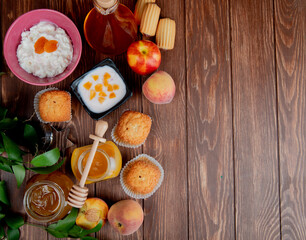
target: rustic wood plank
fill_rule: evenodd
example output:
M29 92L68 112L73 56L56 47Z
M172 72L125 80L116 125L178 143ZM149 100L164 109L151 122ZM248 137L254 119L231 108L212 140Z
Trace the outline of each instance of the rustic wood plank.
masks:
M232 66L233 100L234 138L235 180L236 239L280 239L279 202L279 187L277 141L276 104L274 45L273 18L273 1L245 1L239 0L230 2L231 8Z
M84 0L54 1L51 0L49 4L50 4L50 8L61 12L70 18L74 22L78 29L82 38L82 56L80 61L77 67L71 75L63 81L59 83L51 86L57 87L62 90L70 91L70 85L73 81L84 73L91 69L94 65L95 52L87 45L84 37L83 30L83 23L88 11L91 9L91 4ZM69 127L71 130L70 138L71 137L73 141L78 147L86 145L91 143L91 141L88 137L89 133L94 132L94 122L86 112L82 106L72 93L72 120L69 124L65 124L61 127Z
M278 95L278 109L280 166L280 177L281 221L281 234L283 239L306 239L306 190L305 186L306 166L305 158L306 156L305 146L306 140L305 131L306 125L305 121L306 115L305 107L306 85L305 81L306 77L306 8L305 1L275 0L275 20L276 60Z
M159 190L151 197L144 201L145 218L144 227L144 239L188 239L188 217L187 194L187 176L186 127L186 106L185 63L184 18L184 1L171 0L167 1L155 1L161 8L161 18L168 17L176 21L176 37L175 48L170 51L162 51L162 61L159 69L167 72L173 77L176 87L176 94L173 100L170 104L162 105L156 105L151 103L143 96L143 112L152 116L152 128L149 136L144 145L144 153L150 155L158 160L165 170L165 178Z
M89 70L94 66L94 62L95 52L87 45L83 32L83 26L84 20L87 14L91 10L91 5L88 1L82 0L71 0L67 1L67 0L54 1L50 0L49 2L50 8L61 12L70 18L74 22L78 29L82 38L82 56L80 61L75 71L67 78L63 81L59 83L54 85L56 87L62 90L70 91L70 85L73 81L84 73ZM88 138L89 134L94 132L95 126L95 121L91 119L80 103L72 93L72 115L73 117L71 122L67 124L59 124L63 128L70 128L70 136L75 144L75 147L80 147L86 145L92 144L92 140ZM71 159L71 155L67 157L65 165L62 170L68 175L76 182L71 170L71 166L70 163ZM93 197L96 195L95 190L95 183L87 186L89 189L89 197ZM48 239L50 240L57 239L49 234ZM95 236L95 234L91 234L91 236Z
M27 119L31 117L34 112L33 105L33 98L37 91L41 90L41 88L28 85L29 84L24 83L14 76L7 66L3 57L3 63L1 67L6 66L1 70L6 72L7 74L2 76L1 87L1 106L8 108L10 116L17 116L21 119ZM15 19L24 13L37 8L48 8L48 3L42 0L32 1L23 1L18 0L14 1L1 1L1 45L2 45L6 32ZM12 207L13 210L24 215L26 221L36 223L28 217L25 214L22 203L26 180L30 178L33 174L28 171L24 182L20 188L16 191L13 190L18 188L16 182L14 175L1 171L1 179L6 181L9 191ZM24 225L21 229L20 239L33 239L33 236L39 236L43 239L47 239L47 233L41 229L27 225Z
M231 94L230 58L229 11L229 1L186 1L186 25L187 79L187 115L188 137L188 164L189 208L189 239L235 239L234 212L234 195L232 139L232 117Z
M124 78L133 92L133 96L125 103L116 110L104 118L109 124L109 130L106 134L107 138L111 140L111 131L114 126L117 122L122 113L126 110L133 110L141 112L142 111L141 90L141 77L132 71L129 67L127 63L126 57L126 53L121 54L117 56L109 56L97 53L95 59L96 64L108 57L112 59L118 68ZM120 184L120 180L118 175L116 178L100 182L96 184L96 195L106 201L109 207L110 207L115 203L121 200L126 199L131 199L124 192ZM97 233L97 238L100 239L143 239L143 226L136 232L131 235L127 236L122 236L115 231L110 225L111 224L106 224L101 231ZM125 163L139 154L142 153L142 147L135 149L130 149L118 146L122 155L122 168L125 164ZM133 11L136 1L126 0L119 1ZM142 199L137 201L142 205Z

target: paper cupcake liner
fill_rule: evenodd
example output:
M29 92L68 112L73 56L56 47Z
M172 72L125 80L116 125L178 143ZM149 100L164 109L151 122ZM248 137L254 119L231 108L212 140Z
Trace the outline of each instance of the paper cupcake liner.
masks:
M39 102L40 96L44 93L48 91L56 90L60 90L58 88L52 87L53 88L48 88L40 91L38 92L37 93L34 98L34 108L36 115L40 122L45 123L45 124L48 123L53 123L51 122L47 122L42 119L39 112ZM70 121L71 121L72 117L72 113L68 121L62 121L66 123ZM70 93L66 91L70 96L71 99L71 95Z
M123 189L126 194L131 197L135 199L145 199L151 197L158 189L161 185L163 181L164 177L164 171L161 165L157 160L150 156L146 154L141 154L127 162L123 169L121 170L120 177L120 182ZM142 157L144 157L150 161L160 169L161 175L159 181L155 187L151 192L147 194L143 194L135 193L126 186L123 179L123 174L127 167L133 162L137 161L137 160Z
M119 137L115 134L115 130L118 124L118 121L113 128L111 132L111 135L112 139L117 145L128 148L134 148L134 149L139 147L143 145L145 142L147 138L140 144L136 145L129 144L122 141L120 141ZM121 116L124 112L129 111L131 110L129 109L125 109L121 114ZM152 118L148 115L146 115L150 117L150 118L152 122ZM133 109L132 111L134 111Z
M115 130L117 126L117 123L113 128L111 132L111 135L112 139L117 145L128 148L134 148L134 149L139 147L143 145L145 143L146 139L145 140L143 143L136 145L127 144L127 143L120 141L118 136L115 134Z

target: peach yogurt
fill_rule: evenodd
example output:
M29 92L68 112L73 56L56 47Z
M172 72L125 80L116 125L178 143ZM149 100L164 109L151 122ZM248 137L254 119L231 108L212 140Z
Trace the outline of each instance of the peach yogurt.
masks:
M89 72L80 82L78 85L78 92L82 100L87 107L91 112L97 113L101 113L107 111L113 107L123 99L127 91L126 86L123 80L119 75L112 67L106 66L101 66L103 67L98 67Z

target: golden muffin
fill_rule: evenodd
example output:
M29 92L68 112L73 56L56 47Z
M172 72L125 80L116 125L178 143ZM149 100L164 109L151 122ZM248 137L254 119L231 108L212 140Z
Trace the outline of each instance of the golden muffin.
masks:
M145 154L142 154L134 159L128 162L122 171L120 178L122 187L127 194L132 197L137 198L146 198L150 196L158 189L161 184L163 180L164 172L162 166L153 158Z
M38 111L41 119L45 122L60 122L69 121L71 118L71 96L68 92L64 91L56 90L49 90L51 91L46 91L40 95L39 100L38 107Z
M117 124L114 128L112 134L113 140L119 145L127 147L135 147L139 146L144 143L149 134L151 128L152 122L151 118L147 115L139 112L133 111L125 111L121 116Z

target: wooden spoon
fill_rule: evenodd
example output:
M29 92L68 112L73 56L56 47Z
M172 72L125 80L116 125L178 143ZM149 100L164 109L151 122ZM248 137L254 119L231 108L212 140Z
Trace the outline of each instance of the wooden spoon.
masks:
M89 137L90 138L94 140L88 159L83 172L82 175L79 185L73 185L73 186L69 193L68 200L68 204L73 207L77 208L81 208L84 204L87 198L88 194L88 188L84 186L87 178L97 149L99 142L101 142L105 143L107 141L103 137L105 133L108 128L108 123L102 120L99 120L96 124L95 131L95 135L90 134Z

